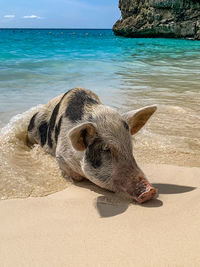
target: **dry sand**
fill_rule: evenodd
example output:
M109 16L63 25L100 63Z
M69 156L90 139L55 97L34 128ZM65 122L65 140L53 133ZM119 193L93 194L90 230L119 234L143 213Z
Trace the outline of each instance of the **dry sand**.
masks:
M73 185L61 192L56 193L47 197L7 200L0 202L0 267L45 266L121 266L188 266L200 266L200 168L192 168L163 165L146 165L142 167L151 181L159 190L159 198L142 205L132 203L117 195L98 188L88 182Z

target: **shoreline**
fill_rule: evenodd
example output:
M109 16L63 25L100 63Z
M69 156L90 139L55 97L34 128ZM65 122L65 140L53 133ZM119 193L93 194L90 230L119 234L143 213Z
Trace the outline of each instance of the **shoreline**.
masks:
M200 197L199 193L200 183L200 167L180 167L171 165L151 164L141 166L151 183L159 189L159 197L142 205L137 204L105 190L101 189L87 181L70 186L62 191L44 197L4 200L0 201L1 224L0 231L0 261L2 267L17 266L62 266L182 266L197 266L200 260L199 252L200 248L199 238L200 232L199 226L200 220Z

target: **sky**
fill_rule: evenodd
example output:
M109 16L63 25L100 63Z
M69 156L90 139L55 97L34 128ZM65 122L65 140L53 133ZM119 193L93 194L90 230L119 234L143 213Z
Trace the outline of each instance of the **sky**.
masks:
M49 0L0 0L0 28L70 28L112 28L113 24L120 18L120 12L118 5L119 0Z

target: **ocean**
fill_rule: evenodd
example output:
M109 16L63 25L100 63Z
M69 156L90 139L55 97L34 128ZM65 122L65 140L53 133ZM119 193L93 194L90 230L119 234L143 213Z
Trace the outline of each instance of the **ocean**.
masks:
M160 163L196 167L200 166L200 41L172 39L133 39L114 36L112 30L45 29L0 29L0 199L4 199L17 197L42 196L61 190L68 186L69 182L62 177L54 158L44 153L40 147L36 145L32 148L27 147L26 142L27 125L32 114L43 104L52 98L74 87L85 87L98 94L103 103L123 112L149 105L156 104L158 108L156 113L140 133L133 138L135 159L140 163Z

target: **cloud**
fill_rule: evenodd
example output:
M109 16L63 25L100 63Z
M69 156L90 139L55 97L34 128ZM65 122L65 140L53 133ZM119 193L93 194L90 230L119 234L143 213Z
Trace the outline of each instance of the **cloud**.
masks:
M28 19L43 19L43 17L40 17L36 15L26 15L21 18Z
M15 18L15 15L4 15L4 18L10 19Z

